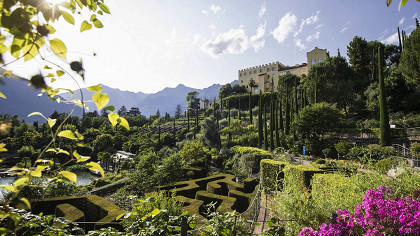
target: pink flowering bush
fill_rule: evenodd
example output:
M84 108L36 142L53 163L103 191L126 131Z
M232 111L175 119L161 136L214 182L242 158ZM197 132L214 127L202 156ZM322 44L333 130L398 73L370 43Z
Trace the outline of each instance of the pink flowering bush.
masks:
M331 224L323 223L320 227L318 232L310 228L303 228L298 236L328 236L351 235L383 235L420 235L420 198L417 191L414 197L408 196L405 198L392 198L393 191L384 186L379 186L378 189L368 189L363 199L363 203L357 206L354 215L345 209L336 211L337 215L336 222Z

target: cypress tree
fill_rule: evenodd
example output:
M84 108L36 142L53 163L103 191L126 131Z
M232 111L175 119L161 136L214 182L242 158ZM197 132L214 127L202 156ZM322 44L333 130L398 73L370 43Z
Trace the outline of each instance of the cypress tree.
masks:
M376 75L376 68L377 70L376 65L376 48L373 48L372 57L372 80L375 81L377 76Z
M285 100L286 98L285 106L286 104L285 113L285 134L288 135L289 135L290 127L290 106L289 101L290 101L288 88L286 86L286 96Z
M275 124L275 129L276 141L275 145L277 147L275 148L280 147L279 129L278 118L278 103L277 96L275 96L274 106L275 116L275 120L274 118Z
M174 115L173 129L173 134L174 142L176 142L176 118Z
M264 149L267 150L268 150L268 138L267 121L267 111L265 102L263 106L264 112Z
M190 129L190 119L189 115L190 113L188 108L186 112L187 116L187 129L188 133Z
M279 119L280 127L279 127L281 132L283 133L284 132L283 117L282 99L280 99L279 104Z
M315 105L317 102L317 82L318 84L317 75L317 70L315 70L315 85L314 100Z
M263 131L262 113L262 96L260 91L259 95L258 108L258 147L261 148L262 146L263 135Z
M252 97L251 92L249 94L249 116L250 124L253 124L253 120L252 111L251 101Z
M401 38L400 31L399 27L397 27L398 31L399 46L399 51L401 54L402 50L402 42Z
M196 129L195 133L198 133L199 131L199 111L200 110L196 109Z
M270 151L273 151L274 149L274 127L275 129L274 114L273 93L271 93L270 110Z
M381 146L390 146L391 144L390 135L390 131L389 118L387 105L386 98L386 94L384 81L383 74L384 56L383 51L384 49L382 45L378 47L378 64L379 86L380 92L379 96L380 114L380 142Z
M230 104L230 100L231 99L227 100L228 112L228 123L230 126L231 122L231 113Z
M238 110L239 120L241 120L241 96L239 96L238 99L238 104L239 102L238 106Z
M295 111L295 113L297 116L299 108L298 103L298 97L297 82L297 75L295 78L295 85L294 89L295 93L294 95L295 95L294 105Z
M161 142L161 127L159 123L158 130L158 152L160 150Z

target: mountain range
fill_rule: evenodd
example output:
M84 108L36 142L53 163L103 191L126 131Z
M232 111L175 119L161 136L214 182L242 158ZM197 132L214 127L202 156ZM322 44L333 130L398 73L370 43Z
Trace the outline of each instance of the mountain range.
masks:
M149 94L138 92L123 91L119 89L109 87L105 85L101 85L103 89L101 92L108 94L110 101L108 105L114 106L116 111L124 105L128 111L132 107L138 107L142 115L148 116L156 114L157 110L163 115L167 112L172 116L175 112L177 105L181 106L182 112L187 108L186 96L188 92L195 91L199 93L198 97L203 99L206 98L210 100L218 97L218 93L222 85L218 84L214 84L209 87L202 89L196 89L180 84L174 88L167 88L155 93ZM55 111L62 112L70 112L73 106L66 104L54 102L49 99L45 96L37 96L42 91L34 89L32 86L28 86L29 81L12 75L11 78L3 77L0 81L0 90L8 99L0 98L0 114L18 115L20 120L24 120L28 122L46 122L41 117L37 116L26 117L29 114L36 111L48 116ZM90 111L96 110L96 107L92 101L93 92L81 88L84 99L88 106ZM63 93L59 95L61 100L76 99L81 99L80 90L76 90L73 95L70 93ZM77 107L72 115L81 116L82 112L81 108Z

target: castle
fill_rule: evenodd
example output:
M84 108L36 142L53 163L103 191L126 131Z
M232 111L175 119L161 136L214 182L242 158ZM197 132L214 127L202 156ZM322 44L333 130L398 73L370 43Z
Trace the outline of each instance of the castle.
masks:
M239 70L238 73L238 77L239 85L242 85L246 87L248 92L257 93L260 91L263 92L267 92L276 91L277 86L279 77L287 73L291 73L298 76L307 75L308 71L310 70L311 66L321 62L327 58L327 50L316 47L311 51L307 53L307 63L297 64L294 66L286 66L279 62L275 62L261 65ZM255 87L250 87L249 83L252 78L255 82Z

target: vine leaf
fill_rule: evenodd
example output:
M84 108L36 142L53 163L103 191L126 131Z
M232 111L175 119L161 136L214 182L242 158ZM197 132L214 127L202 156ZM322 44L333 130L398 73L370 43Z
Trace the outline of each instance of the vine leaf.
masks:
M22 185L27 183L28 181L29 183L29 178L27 177L24 177L20 178L13 183L13 186L17 188L18 187Z
M68 171L62 171L60 172L59 173L59 174L71 181L72 181L77 184L77 175L75 173Z
M48 124L51 129L54 125L55 125L57 120L55 119L48 118Z
M88 23L85 19L85 21L83 21L81 25L80 32L82 32L86 30L90 30L92 28L92 24Z
M17 190L14 186L6 185L0 185L0 188L2 188L10 192L17 192Z
M1 91L0 93L0 97L6 99L6 97Z
M128 130L130 130L129 124L127 120L125 118L121 117L119 117L117 121L119 121L117 122Z
M41 164L43 165L38 165L35 170L31 172L31 176L36 177L41 177L42 175L42 170L46 169L49 166L47 165Z
M5 152L8 150L5 148L6 144L2 143L0 143L0 152Z
M114 106L108 106L103 109L111 112L114 112L115 108Z
M109 113L108 116L108 118L110 122L112 125L112 126L116 126L114 125L118 124L117 118L118 120L119 116L119 115L115 113Z
M100 172L102 177L104 177L104 172L102 168L98 163L94 162L90 162L87 164L86 165L89 169L94 171L98 171Z
M67 49L65 45L60 39L55 38L50 40L50 46L52 51L58 56L64 58L62 59L66 59Z
M76 136L74 134L71 130L66 130L62 131L59 133L58 134L59 137L62 137L67 138L73 140L77 140Z
M93 22L94 26L97 28L103 28L103 24L102 23L99 19L95 18L94 17Z
M32 117L30 116L38 115L42 117L46 120L48 119L41 113L39 112L34 112L30 113L27 117Z
M61 76L65 74L65 72L61 70L57 70L56 72L57 76L61 77Z
M92 98L96 105L98 110L100 110L107 105L109 101L109 96L105 93L106 94L99 93L101 92L96 92L93 96Z
M10 77L12 73L12 71L10 70L8 70L4 72L3 75L4 76Z
M106 5L102 3L98 3L99 8L104 12L108 14L110 14L110 10L109 9Z
M28 199L26 198L20 198L19 200L26 204L26 206L30 209L31 209L31 205Z
M89 91L100 92L102 89L101 85L94 85L96 86L92 86L85 88Z
M60 11L64 19L69 23L73 25L74 25L75 21L73 16L72 15L65 11Z

